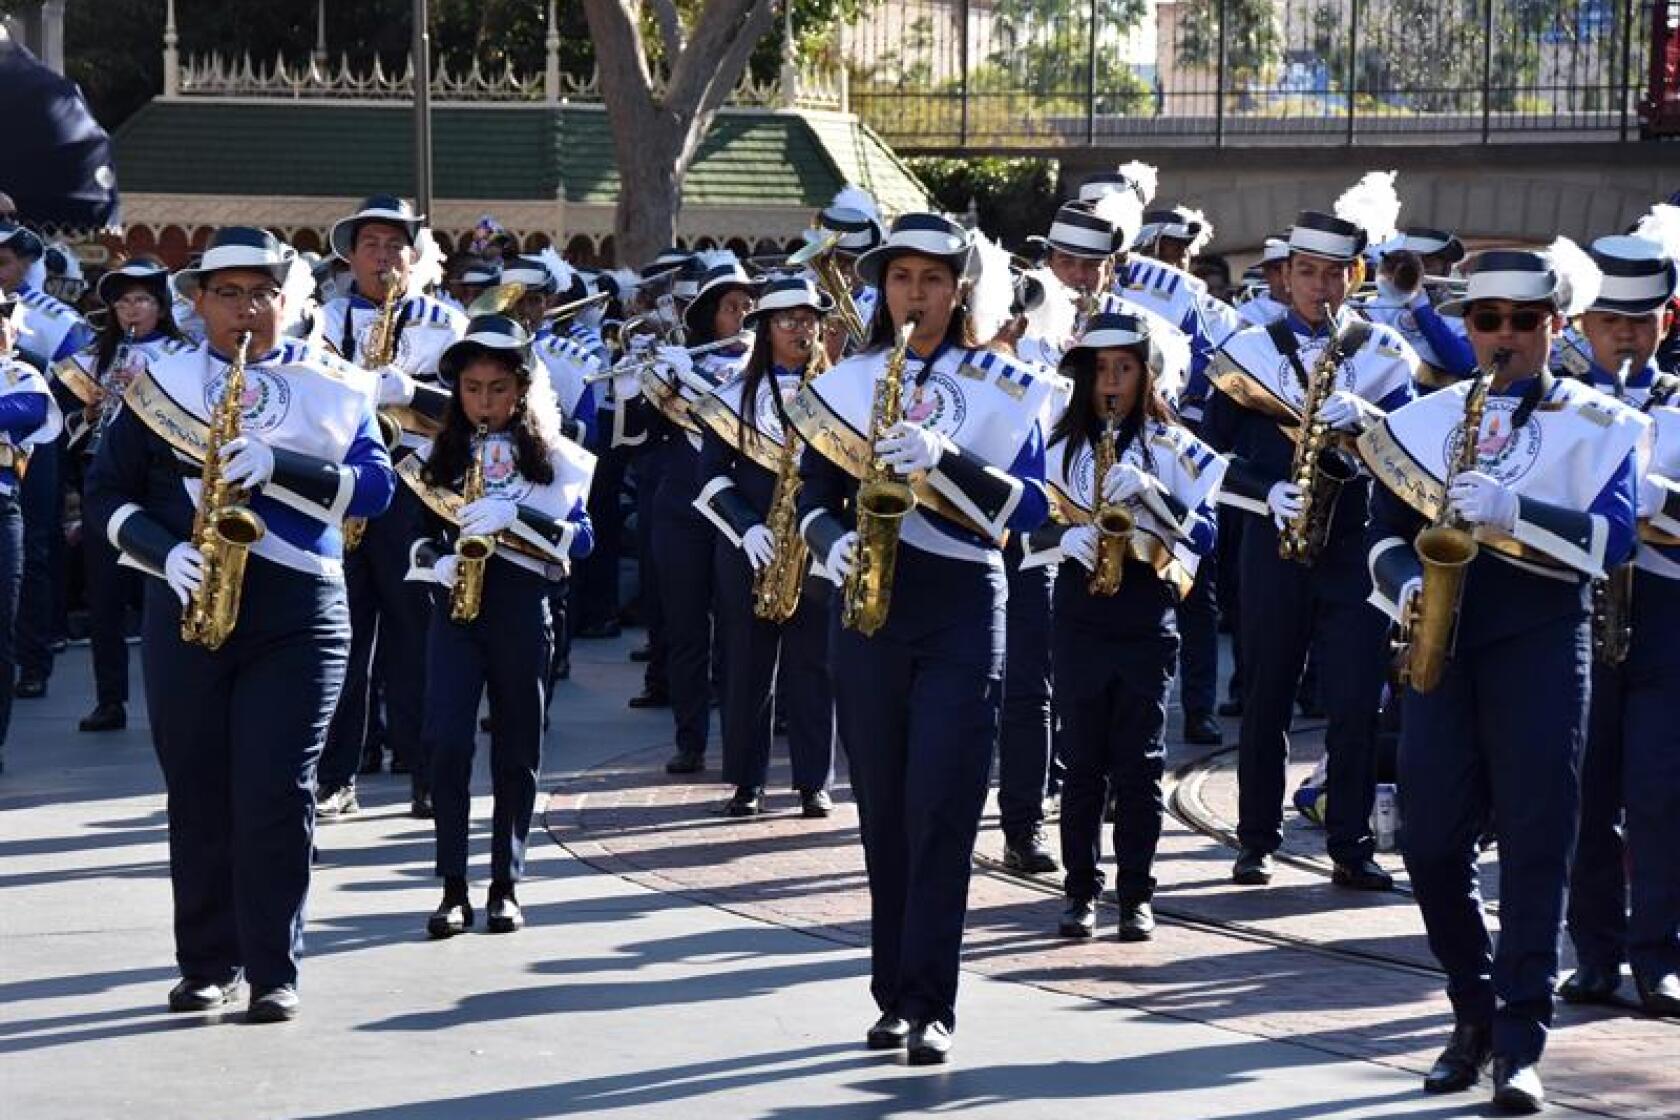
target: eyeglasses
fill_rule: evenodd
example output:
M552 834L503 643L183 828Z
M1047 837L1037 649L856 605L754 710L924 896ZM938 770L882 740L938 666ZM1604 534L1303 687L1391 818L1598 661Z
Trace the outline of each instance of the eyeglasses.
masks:
M273 286L249 289L229 285L216 287L209 290L209 294L218 301L227 304L248 305L260 310L265 310L273 305L281 295L280 289Z
M1468 317L1469 325L1479 333L1490 334L1499 332L1507 321L1515 333L1527 333L1535 331L1551 320L1551 312L1533 308L1520 308L1508 313L1490 309L1473 311Z
M813 316L784 315L775 317L771 321L773 326L781 330L788 331L807 330L814 329L818 324L817 318Z

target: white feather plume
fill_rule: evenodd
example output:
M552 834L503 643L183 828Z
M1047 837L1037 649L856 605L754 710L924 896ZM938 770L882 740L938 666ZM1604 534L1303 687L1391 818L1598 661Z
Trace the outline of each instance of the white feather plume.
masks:
M315 282L313 272L306 260L288 247L289 266L281 287L284 311L284 321L281 326L282 334L297 335L312 322L318 306L315 299Z
M1386 240L1395 234L1401 208L1401 203L1395 188L1397 173L1393 171L1373 171L1367 173L1335 201L1334 215L1358 226L1366 232L1368 242L1374 243Z
M1040 305L1026 313L1027 323L1026 335L1060 346L1071 337L1075 322L1077 293L1059 279L1051 269L1046 267L1028 271L1026 275L1041 284L1044 290L1044 298Z
M1128 248L1134 244L1143 224L1144 203L1137 194L1127 191L1115 191L1105 195L1094 204L1093 213L1099 218L1110 223L1115 229L1115 245Z
M625 268L619 268L604 271L603 275L611 277L617 286L620 303L627 306L634 298L639 288L640 278L638 273L633 270Z
M1141 161L1134 160L1120 165L1117 171L1135 185L1136 190L1140 197L1140 207L1145 207L1154 199L1158 186L1158 170L1155 166Z
M696 256L702 273L708 272L714 268L732 265L739 263L737 256L731 249L709 249L700 251Z
M1185 223L1199 226L1199 232L1190 242L1188 249L1188 258L1192 259L1200 254L1211 242L1214 236L1214 226L1202 211L1185 207L1179 207L1180 213Z
M1680 208L1663 202L1652 206L1650 211L1637 222L1633 231L1634 236L1650 241L1660 246L1664 255L1673 260L1680 260Z
M1547 248L1547 253L1560 280L1562 313L1567 317L1573 317L1582 313L1597 300L1602 285L1603 275L1599 268L1578 244L1566 237L1560 236Z
M575 280L575 269L550 245L543 248L535 256L542 264L553 280L556 292L563 293L571 288Z
M859 212L880 221L880 214L877 202L868 192L852 184L847 184L838 191L830 204L832 209L847 209Z
M546 365L539 357L532 355L530 362L533 375L525 396L527 413L532 427L550 447L557 446L561 438L561 412Z
M982 341L992 338L1010 320L1010 310L1014 297L1014 284L1009 255L1002 247L982 232L974 233L974 244L980 260L980 272L973 284L968 300L968 307L976 337Z

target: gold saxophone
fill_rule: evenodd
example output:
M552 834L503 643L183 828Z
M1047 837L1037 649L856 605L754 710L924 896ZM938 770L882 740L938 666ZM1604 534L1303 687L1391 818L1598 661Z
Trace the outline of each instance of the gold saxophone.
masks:
M1335 432L1316 415L1335 388L1336 374L1345 356L1331 307L1325 304L1323 310L1331 335L1321 356L1308 376L1301 414L1301 430L1295 448L1290 479L1300 490L1301 510L1279 531L1279 556L1308 565L1314 563L1326 542L1339 489L1357 475L1357 466L1348 452L1337 444Z
M1594 657L1600 664L1613 668L1619 666L1626 660L1632 641L1633 562L1629 561L1611 570L1605 578L1592 582L1591 640ZM1630 358L1624 360L1615 375L1615 395L1619 401L1624 398L1632 363Z
M369 331L363 354L363 367L373 371L393 362L397 346L396 316L405 295L393 272L386 272L381 275L386 283L386 296ZM363 539L369 522L363 517L346 517L342 525L343 547L346 552L357 550ZM387 450L395 448L401 437L401 428L398 422L384 411L376 409L375 414Z
M1118 410L1114 398L1110 397L1107 402L1106 416L1102 432L1094 453L1093 478L1093 524L1098 532L1096 562L1088 582L1089 595L1105 597L1115 595L1121 583L1125 562L1136 525L1135 518L1125 504L1103 502L1100 498L1103 480L1119 459L1116 445Z
M784 425L783 442L770 509L767 515L766 527L774 538L774 552L769 563L753 574L753 609L756 617L769 622L782 623L792 618L798 607L805 575L809 568L809 551L800 534L796 501L800 487L799 460L803 444L791 425ZM806 364L800 387L808 386L821 364L814 358ZM771 393L779 393L772 374Z
M867 636L875 633L884 624L889 608L901 522L916 506L914 492L872 448L903 416L903 379L910 339L920 317L913 312L899 329L897 341L874 388L869 434L869 463L855 500L857 542L855 561L842 586L842 625Z
M1443 482L1442 499L1433 522L1416 536L1414 548L1423 568L1421 589L1407 606L1401 625L1399 675L1401 683L1422 694L1432 691L1439 683L1449 656L1469 566L1480 550L1470 527L1453 512L1446 496L1458 475L1475 469L1479 458L1477 448L1489 385L1489 373L1484 369L1477 372L1467 394L1458 431L1459 451ZM1494 357L1495 368L1501 367L1510 355L1501 350Z
M457 623L470 623L477 618L482 605L483 585L486 563L497 547L492 536L462 534L457 541L456 552L459 561L456 582L451 590L450 619ZM483 446L488 434L488 426L481 424L477 429L472 445L472 451L462 488L462 507L482 498L484 494Z
M210 420L201 478L201 491L193 525L191 544L202 556L202 583L189 599L181 618L181 640L212 650L220 649L234 629L240 609L243 579L250 548L267 533L263 520L244 505L245 493L225 480L221 463L222 448L241 434L245 369L251 332L239 334L235 355L228 368L222 396Z

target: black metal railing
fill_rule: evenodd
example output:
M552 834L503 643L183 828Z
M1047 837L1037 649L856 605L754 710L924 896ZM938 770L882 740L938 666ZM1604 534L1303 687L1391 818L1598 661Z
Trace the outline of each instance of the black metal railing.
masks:
M1668 10L1672 0L891 0L870 7L842 36L851 108L892 144L909 151L1038 149L1117 144L1361 143L1561 138L1560 134L1625 139L1640 133L1655 3Z

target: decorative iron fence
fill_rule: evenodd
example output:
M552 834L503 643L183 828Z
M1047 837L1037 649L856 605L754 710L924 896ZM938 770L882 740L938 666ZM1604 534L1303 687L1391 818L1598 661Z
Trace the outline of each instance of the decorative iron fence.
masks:
M1673 0L893 0L873 7L840 35L851 107L891 143L906 151L1042 149L1112 144L1345 143L1562 138L1560 134L1625 138L1640 133L1656 7L1671 18Z

